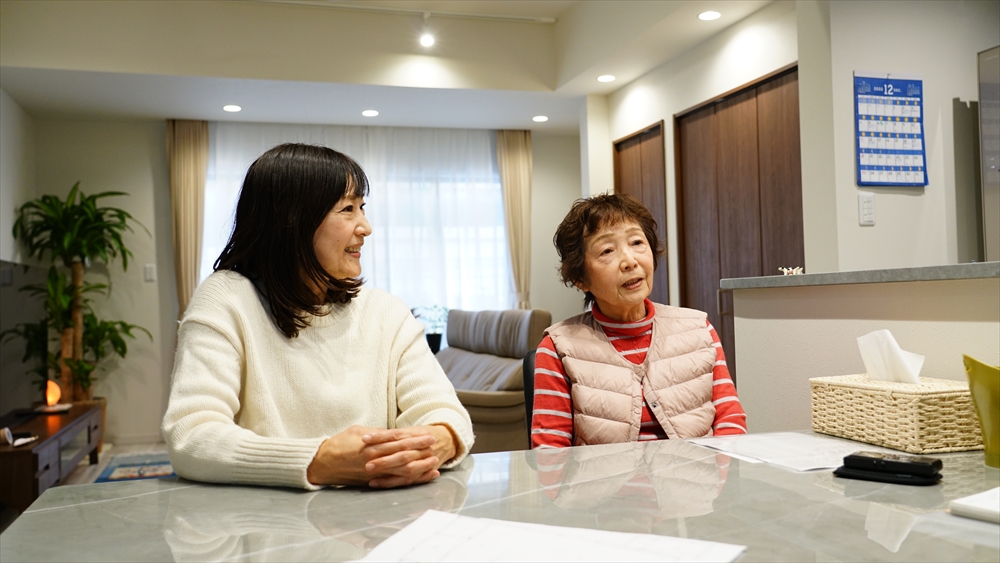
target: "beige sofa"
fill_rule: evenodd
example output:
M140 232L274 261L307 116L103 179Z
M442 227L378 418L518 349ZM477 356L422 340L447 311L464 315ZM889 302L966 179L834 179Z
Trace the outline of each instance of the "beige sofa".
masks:
M467 311L449 310L447 329L448 347L441 350L436 357L454 386L461 402L470 413L476 438L472 453L528 449L522 373L522 360L527 352L536 348L542 338L544 330L551 324L551 313L543 310Z

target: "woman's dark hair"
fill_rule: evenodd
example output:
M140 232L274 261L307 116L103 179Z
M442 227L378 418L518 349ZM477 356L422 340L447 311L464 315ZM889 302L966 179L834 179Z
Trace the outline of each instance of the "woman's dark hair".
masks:
M650 212L637 199L625 194L605 194L577 200L556 230L553 241L560 258L559 272L563 283L570 287L586 280L585 265L586 248L585 239L606 227L612 227L626 223L635 223L640 226L653 252L653 263L655 271L659 257L663 252L657 233L657 225ZM585 305L589 305L595 301L591 292L585 292Z
M326 147L290 143L277 146L264 153L251 165L244 180L237 205L233 230L228 243L214 265L215 270L233 270L251 279L266 295L270 310L279 329L290 338L297 336L299 330L308 326L306 315L321 315L328 303L346 303L356 296L362 284L362 279L337 279L328 274L317 259L314 249L314 234L334 205L344 197L366 197L369 191L368 179L361 167L348 156ZM306 280L325 290L326 300L319 303Z

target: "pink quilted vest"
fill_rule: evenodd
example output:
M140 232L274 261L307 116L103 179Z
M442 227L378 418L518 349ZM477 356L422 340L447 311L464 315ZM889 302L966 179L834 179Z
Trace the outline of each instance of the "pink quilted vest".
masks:
M636 441L639 434L643 397L670 439L711 436L716 409L712 403L712 382L716 353L704 312L655 304L651 343L644 364L636 365L623 358L608 340L602 329L589 312L570 318L547 329L571 382L574 428L574 445L600 444Z

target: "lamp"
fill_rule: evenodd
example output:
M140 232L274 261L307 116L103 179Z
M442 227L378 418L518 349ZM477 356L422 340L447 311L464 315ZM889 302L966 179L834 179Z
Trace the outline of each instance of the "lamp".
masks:
M47 413L63 412L68 410L72 407L72 403L59 403L62 394L59 386L54 380L48 380L46 384L45 395L46 404L36 407L36 411Z
M430 32L427 24L430 16L430 12L424 12L423 15L424 26L424 31L419 40L420 44L425 47L429 47L433 46L435 42L435 38Z

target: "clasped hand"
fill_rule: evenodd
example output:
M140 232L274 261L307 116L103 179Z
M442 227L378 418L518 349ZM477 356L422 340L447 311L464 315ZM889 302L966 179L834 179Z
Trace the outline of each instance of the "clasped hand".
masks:
M434 425L392 429L391 430L354 426L324 441L307 469L307 478L310 483L318 485L344 485L369 486L373 488L389 488L427 482L439 476L438 468L445 462L453 458L456 452L454 439L450 430L446 426Z

